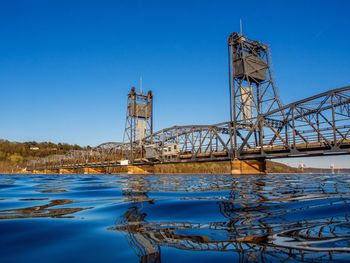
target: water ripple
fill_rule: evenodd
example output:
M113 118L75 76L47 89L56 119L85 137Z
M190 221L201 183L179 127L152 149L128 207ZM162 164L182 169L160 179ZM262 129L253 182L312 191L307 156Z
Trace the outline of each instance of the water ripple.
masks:
M0 229L2 236L0 243L0 253L6 262L48 261L53 262L72 261L113 262L118 261L141 262L204 261L209 260L215 252L215 262L228 262L227 255L231 255L231 261L252 262L294 261L320 262L337 260L344 261L350 260L350 175L300 174L258 176L204 175L149 175L145 176L113 175L52 175L0 176ZM64 250L66 254L61 261L50 256L55 253L61 255ZM19 254L13 251L22 248L23 252Z

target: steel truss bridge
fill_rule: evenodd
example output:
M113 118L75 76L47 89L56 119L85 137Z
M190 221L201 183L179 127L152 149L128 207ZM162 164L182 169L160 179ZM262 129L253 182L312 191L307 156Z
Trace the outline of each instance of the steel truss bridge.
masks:
M147 137L141 142L135 142L134 149L140 149L135 154L135 163L154 163L219 160L228 160L233 158L244 159L266 159L293 157L328 155L337 154L350 154L350 86L332 90L283 106L258 117L258 121L254 126L239 122L237 133L239 140L235 146L233 139L233 124L228 122L212 125L199 125L175 126L158 131ZM47 167L55 168L62 167L74 168L83 167L117 166L130 154L130 145L126 143L109 142L100 145L91 150L72 151L65 155L55 155L39 160L32 164L32 168ZM262 125L264 129L263 143L259 144L253 131L257 125ZM169 154L165 153L171 145L176 145L177 149ZM148 148L153 151L152 158L146 158Z
M102 144L91 150L73 151L65 155L55 155L33 161L28 168L30 170L90 167L103 167L124 165L126 160L128 164L148 164L190 162L231 160L261 160L265 159L338 154L350 154L350 86L327 91L320 94L285 105L281 103L271 72L271 60L268 46L260 42L247 39L243 34L233 33L228 38L230 96L230 121L211 125L200 125L174 126L153 133L153 93L150 91L146 94L136 92L136 88L132 88L128 95L128 103L125 133L126 142L122 143L110 142Z
M152 142L157 145L176 144L181 146L176 161L188 159L197 161L211 159L221 159L234 158L243 159L278 158L308 155L341 154L350 154L350 86L342 88L333 90L295 102L259 116L257 124L250 126L239 122L237 132L239 140L236 146L233 141L233 125L229 122L212 125L176 126L159 131L146 138L146 143ZM253 132L258 125L263 125L265 133L262 145L258 144ZM158 147L157 150L164 151L164 147Z

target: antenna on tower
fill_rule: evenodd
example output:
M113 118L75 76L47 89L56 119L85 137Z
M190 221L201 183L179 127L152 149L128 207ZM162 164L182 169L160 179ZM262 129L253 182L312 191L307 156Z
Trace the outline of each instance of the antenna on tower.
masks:
M142 76L140 76L140 84L139 82L140 88L140 93L142 94L143 93L142 82Z
M240 17L240 35L243 36L243 27L242 20Z

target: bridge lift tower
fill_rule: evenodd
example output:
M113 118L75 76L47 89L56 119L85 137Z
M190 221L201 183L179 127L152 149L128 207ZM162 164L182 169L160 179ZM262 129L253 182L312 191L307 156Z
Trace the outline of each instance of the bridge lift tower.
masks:
M230 101L230 119L231 123L233 140L232 140L234 158L238 158L240 145L245 144L249 138L251 146L263 148L264 128L264 123L260 117L264 113L282 106L277 91L275 84L272 77L270 55L268 46L257 41L247 39L243 34L234 32L228 37L229 69Z
M124 134L124 142L129 143L129 151L127 151L129 154L128 159L132 164L135 158L142 158L143 153L143 149L142 140L153 133L153 95L152 91L148 91L145 95L142 91L138 92L136 90L133 86L128 94L127 105L126 124Z

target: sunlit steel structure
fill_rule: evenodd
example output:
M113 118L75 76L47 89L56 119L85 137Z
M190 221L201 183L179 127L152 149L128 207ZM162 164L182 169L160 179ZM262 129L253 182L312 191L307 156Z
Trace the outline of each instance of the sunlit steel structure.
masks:
M153 96L152 91L148 91L146 95L142 91L138 92L136 90L133 86L128 94L127 107L126 124L123 141L129 144L129 154L128 158L132 164L134 160L137 151L142 157L143 139L153 133Z
M175 126L153 132L153 95L151 91L146 94L138 92L133 87L128 94L126 125L123 143L106 143L87 151L73 151L64 156L52 156L32 162L27 169L46 169L50 167L58 167L69 164L70 168L81 167L91 167L120 165L121 160L128 160L129 164L148 164L231 160L235 159L242 160L255 159L259 160L290 157L313 156L350 153L350 86L330 90L286 105L282 105L277 89L272 77L269 47L265 44L252 40L239 33L232 33L228 39L230 103L230 120L219 124Z
M265 134L270 131L264 131L269 128L259 117L265 113L278 108L282 107L272 75L271 68L271 60L268 45L256 41L247 39L244 35L237 33L232 33L228 39L229 67L230 106L231 104L230 118L232 125L234 157L236 158L240 155L239 144L244 141L248 133L252 133L254 140L250 143L256 147L262 147Z
M342 88L335 89L283 106L258 115L251 124L243 123L239 121L233 123L229 122L211 125L176 126L161 130L145 138L145 145L157 145L154 156L160 161L179 161L190 160L195 161L229 159L233 158L244 159L256 159L307 156L315 156L329 154L350 154L350 86ZM178 152L170 159L166 159L164 152L166 145L178 144Z

